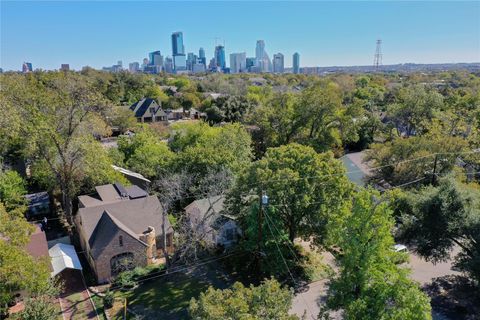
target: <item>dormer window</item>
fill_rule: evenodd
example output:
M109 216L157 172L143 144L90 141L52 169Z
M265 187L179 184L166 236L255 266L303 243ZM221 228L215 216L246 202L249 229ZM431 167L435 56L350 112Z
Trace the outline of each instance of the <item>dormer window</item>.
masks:
M119 236L119 246L122 247L123 245L123 236Z

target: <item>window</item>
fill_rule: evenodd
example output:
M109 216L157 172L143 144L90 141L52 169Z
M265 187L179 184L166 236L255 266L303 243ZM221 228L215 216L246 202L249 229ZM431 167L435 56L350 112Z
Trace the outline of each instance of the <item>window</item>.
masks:
M123 245L123 236L119 236L119 246L122 247Z

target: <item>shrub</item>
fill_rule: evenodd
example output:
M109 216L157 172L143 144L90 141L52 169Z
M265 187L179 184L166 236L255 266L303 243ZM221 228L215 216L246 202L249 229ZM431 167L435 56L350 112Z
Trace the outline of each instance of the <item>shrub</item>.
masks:
M103 302L105 307L107 308L111 308L113 306L114 300L114 293L109 290L107 290L103 298Z

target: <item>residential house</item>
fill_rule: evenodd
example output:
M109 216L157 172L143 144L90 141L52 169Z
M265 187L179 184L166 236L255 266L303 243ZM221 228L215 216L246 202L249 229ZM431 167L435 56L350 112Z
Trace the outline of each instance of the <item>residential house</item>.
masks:
M119 183L96 186L96 196L84 195L78 197L79 208L75 223L76 223L82 249L86 252L87 259L94 272L99 283L108 282L121 271L138 266L144 266L158 262L157 258L163 254L164 233L166 241L166 251L170 253L173 249L173 231L167 216L163 214L163 207L156 196L149 196L147 192L136 186L125 187Z
M194 201L186 207L184 209L189 219L190 226L198 235L202 235L202 240L211 245L218 246L228 247L235 243L241 233L234 217L227 215L224 211L224 196L214 196L216 197L205 198Z
M139 187L144 190L149 190L149 186L151 182L151 181L140 174L124 168L113 165L111 165L113 169L119 172L131 183Z
M149 98L145 98L135 103L130 106L130 110L134 111L134 116L137 118L138 122L143 122L147 123L156 122L167 122L167 115L160 106L154 99Z

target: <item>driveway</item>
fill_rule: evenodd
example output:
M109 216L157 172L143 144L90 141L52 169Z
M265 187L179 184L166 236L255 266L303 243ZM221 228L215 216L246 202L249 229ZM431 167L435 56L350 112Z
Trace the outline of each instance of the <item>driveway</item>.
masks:
M95 308L83 281L81 271L78 270L66 269L61 275L64 282L64 289L59 299L62 312L63 312L63 319L70 320L99 319Z

